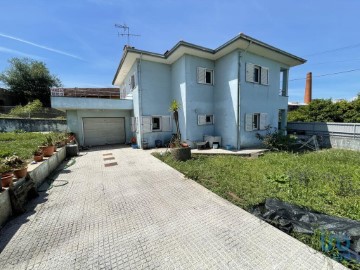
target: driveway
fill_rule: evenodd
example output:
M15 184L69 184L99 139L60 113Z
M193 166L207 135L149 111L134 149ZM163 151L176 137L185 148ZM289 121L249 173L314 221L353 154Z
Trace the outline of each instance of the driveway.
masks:
M61 173L56 179L69 182L57 181L54 187L32 202L27 213L9 222L0 232L0 269L263 269L346 269L339 264L327 258L303 244L216 195L155 158L147 151L118 147L108 148L104 148L84 153L76 159L76 163Z

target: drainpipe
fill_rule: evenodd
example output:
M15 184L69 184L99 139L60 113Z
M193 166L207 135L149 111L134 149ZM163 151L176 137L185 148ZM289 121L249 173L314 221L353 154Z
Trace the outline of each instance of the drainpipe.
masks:
M140 147L141 148L143 147L142 143L143 137L142 116L142 98L141 79L141 66L142 54L141 52L139 60L137 64L138 83L138 87L139 105L139 126L140 142L138 142L138 144Z

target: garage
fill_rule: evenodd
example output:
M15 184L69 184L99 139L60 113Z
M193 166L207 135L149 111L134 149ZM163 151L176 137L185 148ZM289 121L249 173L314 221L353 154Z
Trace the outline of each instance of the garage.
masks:
M125 144L125 119L122 117L108 117L104 118L100 117L95 118L95 117L83 118L84 143L84 145L89 146L103 145L110 144Z

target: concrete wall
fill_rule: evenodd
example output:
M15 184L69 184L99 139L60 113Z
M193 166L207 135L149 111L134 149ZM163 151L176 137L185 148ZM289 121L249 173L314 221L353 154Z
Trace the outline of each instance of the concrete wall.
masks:
M168 116L172 113L169 112L169 107L171 100L171 67L165 64L157 63L146 61L141 61L141 89L140 89L142 96L142 116ZM164 143L166 141L170 140L172 132L152 132L143 134L143 139L147 141L150 147L155 147L155 140L160 140Z
M174 99L179 103L181 107L179 111L179 125L182 138L186 137L187 124L186 119L187 112L186 109L186 97L187 89L186 82L185 65L186 59L185 61L186 56L183 56L176 61L176 62L172 64L171 69L171 91L172 95L170 96ZM176 129L175 124L173 126L173 132L175 133Z
M124 117L125 119L126 142L130 141L132 135L130 126L131 124L131 110L107 110L68 110L67 113L68 130L75 133L78 141L80 145L84 144L83 121L83 117Z
M214 85L200 84L197 80L197 68L200 67L206 68L214 70L214 61L189 55L186 55L185 62L186 88L186 126L187 124L186 134L183 134L182 139L193 141L203 141L203 135L214 135L214 125L198 125L198 115L202 115L206 114L210 115L214 115Z
M59 120L37 119L18 119L0 118L0 132L11 132L15 130L23 130L29 132L36 132L57 131L62 132L67 130L67 125L66 120Z
M321 122L290 122L286 125L289 132L295 132L298 134L313 135L317 135L319 144L324 147L328 147L353 150L360 151L360 123L339 123L327 122L329 123Z
M214 99L215 126L214 135L218 136L222 135L222 146L228 145L237 146L237 104L238 68L238 52L235 51L223 57L215 62L215 76Z
M58 149L53 156L50 157L39 163L35 164L29 164L28 168L28 172L31 178L35 183L37 189L42 183L60 164L64 160L66 156L66 148L64 147ZM12 210L8 187L6 190L0 193L0 229L2 225L3 226L12 215L13 211Z
M268 113L267 125L278 128L278 117L279 109L283 109L287 110L288 97L279 95L280 85L280 68L289 68L286 66L266 58L249 53L242 52L241 63L240 92L240 143L242 148L251 147L256 147L261 145L260 141L254 136L258 132L265 135L266 131L245 131L245 115L248 113ZM265 67L269 69L269 85L263 85L246 81L246 63L249 63Z

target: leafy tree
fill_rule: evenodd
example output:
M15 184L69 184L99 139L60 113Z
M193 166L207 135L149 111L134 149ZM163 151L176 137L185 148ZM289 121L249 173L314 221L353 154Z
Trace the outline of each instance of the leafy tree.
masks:
M292 111L288 113L288 121L290 122L294 121L307 122L350 122L354 123L355 122L360 123L360 94L358 94L358 98L350 102L346 101L342 101L333 103L331 99L314 99L309 105L300 107L299 109Z
M61 81L56 76L51 74L45 64L45 63L27 58L13 58L9 60L10 66L9 68L0 74L0 81L4 82L8 89L20 104L24 105L31 101L39 99L45 107L50 107L50 87L61 87Z

